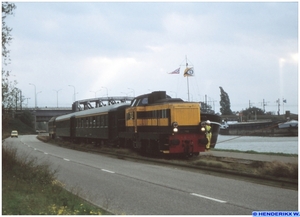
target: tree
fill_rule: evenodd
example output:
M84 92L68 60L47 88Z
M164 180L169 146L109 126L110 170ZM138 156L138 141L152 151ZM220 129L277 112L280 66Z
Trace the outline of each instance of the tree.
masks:
M257 115L264 115L265 113L262 109L255 107L250 107L250 108L243 110L242 111L243 116L248 118L246 119L249 120L253 118Z
M230 115L232 114L230 101L228 94L224 91L222 87L219 87L221 92L220 97L220 111L222 115Z
M2 57L6 59L7 57L8 59L9 51L7 47L12 39L10 32L12 31L12 28L8 27L6 24L5 20L8 15L12 15L16 7L14 3L2 2Z
M215 113L213 109L212 111L212 106L209 105L204 102L200 102L201 106L201 112L212 114L214 114Z
M255 107L252 107L242 110L243 115L253 114L254 116L254 114L259 115L264 115L265 113L262 109Z
M25 111L20 115L19 119L25 124L31 127L34 127L33 122L34 122L34 118L31 113L30 111Z
M16 81L10 82L9 79L10 71L4 69L3 66L6 66L9 62L10 64L9 52L8 47L12 38L11 34L12 28L8 27L5 20L7 16L12 15L16 7L14 3L2 2L2 63L3 61L2 70L2 129L6 126L9 116L9 111L13 107L16 94L20 91L16 87L15 89Z

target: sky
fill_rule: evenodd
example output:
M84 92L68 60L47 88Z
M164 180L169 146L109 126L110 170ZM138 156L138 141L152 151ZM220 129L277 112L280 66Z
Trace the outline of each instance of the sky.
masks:
M54 2L50 3L30 2L16 2L15 14L7 18L7 24L13 29L11 33L13 38L9 46L11 63L5 68L11 71L11 80L16 80L24 98L23 107L34 107L35 103L34 96L36 87L38 107L71 107L75 92L76 100L110 96L136 96L155 91L166 91L169 96L192 101L206 101L216 112L220 112L220 86L227 93L230 99L232 111L240 111L254 106L263 109L263 100L266 105L264 110L277 113L279 98L281 115L287 110L298 114L298 2L286 2L218 2L214 3L198 2L142 2L92 2L88 3L72 2ZM183 76L186 63L194 69L194 76L188 78ZM169 73L180 67L180 74L169 74Z

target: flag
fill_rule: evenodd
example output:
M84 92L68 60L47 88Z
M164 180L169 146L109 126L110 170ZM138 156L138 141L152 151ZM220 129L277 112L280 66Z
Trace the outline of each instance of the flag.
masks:
M193 76L194 75L194 71L193 67L189 68L187 67L184 72L184 77L189 76Z
M180 66L179 68L175 70L173 72L167 73L170 74L179 74L180 72Z

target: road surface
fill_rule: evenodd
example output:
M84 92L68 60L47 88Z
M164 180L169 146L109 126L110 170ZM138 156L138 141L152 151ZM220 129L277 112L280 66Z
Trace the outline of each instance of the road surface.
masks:
M252 215L252 211L284 211L294 211L298 210L298 191L278 188L228 178L209 175L198 172L174 168L169 166L165 166L129 161L96 154L67 149L41 142L33 135L25 135L18 138L7 138L2 145L17 147L19 155L25 156L29 155L37 158L39 162L46 162L50 164L52 169L57 169L57 179L65 184L67 189L71 190L84 198L101 207L115 214L136 215L183 215L187 214L192 215L232 215L236 214L243 215Z

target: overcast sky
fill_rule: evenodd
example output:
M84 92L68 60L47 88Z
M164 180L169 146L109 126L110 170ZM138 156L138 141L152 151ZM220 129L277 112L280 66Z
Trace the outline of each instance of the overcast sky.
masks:
M276 100L280 99L280 113L288 109L293 113L298 113L298 3L225 3L206 3L202 2L180 3L72 3L34 3L17 2L14 16L7 17L7 23L12 29L13 42L9 45L11 62L8 68L13 76L10 78L18 81L17 87L21 89L25 100L23 106L34 107L34 87L28 83L36 85L38 107L56 107L58 89L58 106L63 107L70 107L73 101L74 85L77 100L103 96L140 95L153 91L164 90L172 97L178 97L188 101L187 78L183 76L187 56L189 66L194 66L194 76L189 78L190 99L194 101L203 101L205 95L217 113L220 109L220 86L228 93L233 111L238 111L253 106L261 108L264 99L266 103L266 111L278 112ZM180 67L180 75L167 74ZM288 102L283 105L283 98Z

